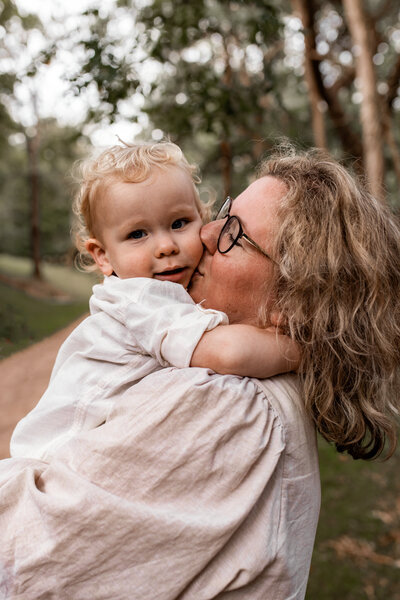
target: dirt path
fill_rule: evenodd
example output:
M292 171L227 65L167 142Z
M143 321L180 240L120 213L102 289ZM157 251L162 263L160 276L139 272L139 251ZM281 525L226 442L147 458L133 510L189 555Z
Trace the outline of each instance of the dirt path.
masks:
M9 457L9 442L11 434L17 422L37 403L47 386L57 352L61 344L83 317L64 329L34 345L5 359L0 362L0 380L1 384L0 401L0 458Z

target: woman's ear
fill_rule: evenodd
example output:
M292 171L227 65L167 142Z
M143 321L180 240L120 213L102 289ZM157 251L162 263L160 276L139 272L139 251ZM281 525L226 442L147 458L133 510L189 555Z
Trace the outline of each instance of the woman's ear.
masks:
M95 238L89 238L85 243L85 247L87 251L92 257L95 262L101 271L104 275L109 276L113 273L113 268L109 260L108 255L104 247L100 241Z

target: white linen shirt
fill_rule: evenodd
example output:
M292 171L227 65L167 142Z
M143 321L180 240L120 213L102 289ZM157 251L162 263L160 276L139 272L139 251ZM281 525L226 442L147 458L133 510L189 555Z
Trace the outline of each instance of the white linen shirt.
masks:
M112 276L105 278L104 283L93 286L93 295L90 300L90 316L77 327L62 345L57 356L48 388L35 408L17 424L11 439L10 454L14 457L28 457L48 460L55 449L83 430L95 428L105 421L114 403L118 401L122 393L142 378L154 371L166 366L189 367L192 354L203 333L222 323L228 324L226 314L196 305L183 287L179 284L147 278L122 279Z
M164 368L142 379L115 404L104 425L82 433L55 452L49 464L37 460L12 458L0 461L0 598L8 600L232 600L303 600L305 593L320 504L320 489L315 430L298 395L296 375L283 375L260 382L252 379L217 375L205 369L193 368L186 369Z

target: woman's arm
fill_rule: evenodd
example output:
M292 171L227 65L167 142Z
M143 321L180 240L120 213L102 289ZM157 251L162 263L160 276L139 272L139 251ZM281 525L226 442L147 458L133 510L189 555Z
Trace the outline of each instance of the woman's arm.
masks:
M193 353L190 366L209 368L220 374L232 374L251 377L266 378L285 372L296 370L300 357L298 345L288 336L279 334L276 328L262 329L250 325L238 324L237 325L219 326L212 330L204 333Z

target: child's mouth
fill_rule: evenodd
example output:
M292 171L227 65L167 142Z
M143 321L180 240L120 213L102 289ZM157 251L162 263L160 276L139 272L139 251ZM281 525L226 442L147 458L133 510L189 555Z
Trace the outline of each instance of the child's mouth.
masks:
M166 270L162 272L154 274L154 278L161 280L166 280L179 283L186 275L187 267L180 267L174 269Z

